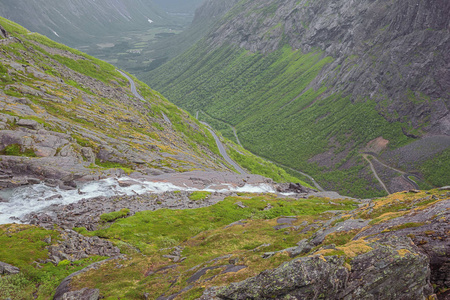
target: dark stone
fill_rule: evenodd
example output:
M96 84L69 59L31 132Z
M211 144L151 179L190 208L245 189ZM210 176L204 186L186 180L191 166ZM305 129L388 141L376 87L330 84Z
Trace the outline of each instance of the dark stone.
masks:
M291 217L281 217L283 218L278 218L277 221L278 224L290 224L290 226L293 222L297 221L297 218Z
M62 297L62 300L98 300L100 296L100 291L97 289L89 289L85 288L83 289L78 291L74 291L65 293Z
M30 129L37 130L43 129L43 125L37 122L37 121L25 119L21 119L15 124L18 126L25 127Z
M120 187L129 187L133 185L139 184L138 182L131 180L119 180L118 183Z
M217 296L221 299L243 300L251 299L379 299L380 294L385 299L425 299L433 294L433 289L429 281L430 271L427 257L414 246L409 238L399 238L391 237L387 239L371 243L373 250L355 257L351 263L351 270L345 267L344 257L315 255L299 258L286 263L275 269L264 271L255 277L233 284L219 292Z
M228 265L224 271L223 270L222 274L229 273L234 273L246 268L248 267L244 265Z
M192 283L198 281L200 278L201 277L206 274L207 271L210 270L216 269L224 266L213 266L211 267L206 267L201 269L195 273L189 278L185 281L188 283Z
M279 183L276 187L277 192L282 193L294 193L298 194L307 193L313 190L310 189L305 187L298 183Z
M11 275L20 273L20 269L16 267L6 263L0 261L0 275Z
M27 180L29 184L38 184L42 181L36 178L28 178Z

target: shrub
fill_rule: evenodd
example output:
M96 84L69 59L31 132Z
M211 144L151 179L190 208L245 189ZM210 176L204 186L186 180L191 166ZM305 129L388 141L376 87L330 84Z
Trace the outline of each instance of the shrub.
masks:
M104 222L112 222L120 218L123 218L127 216L130 212L130 210L125 208L119 211L108 213L102 214L100 217L100 219Z

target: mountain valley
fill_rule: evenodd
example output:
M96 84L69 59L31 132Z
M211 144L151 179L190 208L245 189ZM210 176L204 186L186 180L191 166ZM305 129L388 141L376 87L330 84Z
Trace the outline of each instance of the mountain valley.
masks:
M449 181L449 163L449 51L449 7L447 3L435 2L426 4L420 1L395 1L388 4L383 1L362 1L355 5L325 1L267 1L262 2L242 1L232 8L209 32L204 38L183 54L147 75L144 80L177 104L202 118L236 142L232 129L236 131L242 144L250 151L278 163L310 174L328 189L337 190L343 194L361 197L381 196L386 193L361 154L370 152L389 166L416 175L415 181L423 188L446 185ZM397 173L388 175L386 184L390 193L413 187ZM392 173L392 169L381 166L381 173ZM420 145L432 144L426 152ZM378 143L376 152L371 151L371 146Z
M54 299L58 300L139 299L161 300L376 299L450 300L450 97L450 4L445 1L368 0L341 2L326 0L227 0L124 0L104 1L66 0L60 1L22 0L0 3L0 14L28 21L29 29L0 16L0 300Z

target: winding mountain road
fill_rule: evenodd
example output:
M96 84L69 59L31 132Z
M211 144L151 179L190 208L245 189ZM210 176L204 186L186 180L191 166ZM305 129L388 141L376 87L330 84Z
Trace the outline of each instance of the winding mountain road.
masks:
M273 162L266 158L263 158L270 162L274 164L277 164L284 168L286 168L298 173L310 179L311 181L318 191L323 192L325 192L325 189L324 189L317 183L313 177L305 173L287 166L277 163ZM235 127L223 121L221 121L231 127L232 130L239 145L244 148L240 141L236 131ZM205 122L200 121L201 123L205 125L209 128L211 128L211 126ZM199 115L199 111L196 111L196 119L198 119ZM204 114L207 115L204 111L200 111ZM214 132L212 136L215 136ZM208 115L211 119L212 117ZM217 139L216 142L217 144ZM219 149L220 151L220 146Z
M120 70L116 70L130 82L131 90L134 96L141 100L141 101L146 102L146 101L137 91L135 83L130 76L129 76L125 73Z
M235 162L229 157L226 151L224 146L209 124L201 121L200 123L201 123L207 127L207 128L213 136L219 149L220 153L225 160L227 162L235 168L237 172L239 172L241 174L246 174L248 173Z
M202 124L206 126L209 131L213 136L218 147L220 153L226 162L227 162L235 168L238 173L243 174L243 175L248 173L229 157L226 151L224 146L218 137L212 129L210 125L205 122L201 122ZM135 96L139 99L144 102L146 101L137 91L135 83L132 78L125 73L119 70L116 70L130 82L131 90L134 96ZM171 122L169 118L163 113L162 114L163 118L165 122L171 124Z
M317 183L313 177L303 172L292 168L281 164L272 162L272 163L277 164L283 167L291 170L294 172L296 172L310 179L318 191L319 190L321 192L325 192L325 189L324 189Z
M367 152L362 155L366 158L367 161L367 156L370 156L376 161L380 164L387 168L388 168L401 174L404 180L408 182L414 189L420 189L420 188L417 183L410 178L408 177L413 176L418 177L413 174L408 173L390 166L380 161L374 154ZM376 174L376 172L373 173Z
M369 158L367 154L362 154L363 157L369 164L373 174L380 184L384 189L387 193L388 195L392 194L390 192L384 183L378 175L375 169L375 168Z
M130 82L131 90L134 96L141 100L141 101L146 102L146 101L137 91L136 86L134 80L132 80L132 78L125 73L119 70L116 70ZM169 118L162 112L162 115L165 122L171 125L173 125L172 124Z

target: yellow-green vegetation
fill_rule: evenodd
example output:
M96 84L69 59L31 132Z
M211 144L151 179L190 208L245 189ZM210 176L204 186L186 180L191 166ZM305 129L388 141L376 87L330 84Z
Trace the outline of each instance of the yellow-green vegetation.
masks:
M193 201L198 201L207 199L211 194L211 192L203 191L194 191L189 195L189 199Z
M311 238L335 213L330 211L342 210L341 217L332 222L330 226L338 226L343 220L376 217L375 222L362 229L331 233L325 237L324 241L304 255L344 256L347 267L351 268L351 261L357 256L372 250L371 243L378 239L372 236L363 236L355 239L356 235L369 228L413 212L417 212L446 199L438 189L427 192L411 193L399 193L375 200L369 209L368 205L349 211L356 206L351 200L341 200L311 197L307 199L278 198L272 194L253 194L243 193L238 196L229 197L213 206L187 210L175 210L165 209L139 212L126 218L122 218L126 210L104 215L100 218L116 221L101 223L98 230L90 232L83 228L76 230L84 234L108 239L117 245L128 256L127 260L108 262L96 269L75 277L72 283L72 289L99 288L106 299L141 299L146 292L152 300L163 294L167 296L177 293L192 284L193 288L174 299L197 299L207 287L221 286L249 278L292 259L284 249L295 247L299 241ZM0 286L13 297L28 299L26 294L35 291L39 299L48 299L56 286L64 276L99 258L73 263L62 261L58 265L44 264L40 270L33 261L47 258L48 236L53 244L59 237L58 232L25 225L0 225L0 241L5 247L0 248L0 260L21 268L23 272L18 275L1 277ZM406 222L387 229L391 231L423 226L425 223ZM294 216L290 227L276 230L279 217ZM247 266L236 272L224 273L231 260L238 266ZM175 245L182 249L177 261L172 257ZM272 256L264 259L262 253L277 252ZM403 249L399 249L399 255L409 255ZM389 211L394 204L399 211ZM198 280L193 280L192 276L197 273Z
M119 168L130 174L143 164L150 168L171 168L177 171L188 171L198 169L223 169L220 164L221 158L213 137L208 131L188 114L171 103L131 75L135 82L138 90L146 100L145 102L134 99L127 80L117 72L114 66L49 39L36 33L32 33L8 20L1 18L0 23L15 39L10 39L1 45L0 64L0 88L9 96L23 99L22 102L30 108L23 110L23 105L16 105L2 98L2 112L22 118L35 120L43 124L46 129L70 134L78 145L73 145L74 151L81 154L81 147L90 147L96 155L105 145L114 147L119 158L97 161L92 167L102 171L106 169ZM32 151L19 151L15 145L5 150L7 155L33 156ZM148 159L136 162L128 157L129 148ZM111 146L103 137L121 139L120 143ZM172 125L163 121L163 112L171 121ZM178 156L176 158L159 154L164 152ZM10 128L15 129L13 123Z
M126 165L119 163L107 161L103 162L97 159L96 160L95 166L94 164L90 165L90 168L95 169L100 169L104 170L113 169L119 169L123 170L126 174L130 174L134 171L131 165Z
M204 39L178 57L149 73L146 79L152 86L160 91L172 101L194 114L198 111L200 118L205 120L226 137L235 141L232 126L237 130L241 144L253 153L311 175L326 189L339 191L341 194L365 198L381 196L385 194L375 181L365 161L360 159L359 152L370 141L381 136L390 141L387 149L395 149L414 141L402 132L412 132L420 137L421 132L412 128L410 124L397 116L397 122L388 120L390 104L395 100L385 95L354 99L349 96L331 92L326 83L314 89L309 88L322 70L335 61L333 57L326 57L320 50L312 49L308 54L287 45L270 53L252 52L226 43L220 47L211 47ZM433 185L445 185L449 178L447 152L425 163L420 170ZM355 56L349 56L347 64L356 64ZM378 103L373 98L387 99Z
M428 192L422 191L418 193L410 192L403 192L394 194L374 200L375 205L372 210L361 211L358 216L365 219L372 219L371 224L374 224L391 219L396 218L407 213L407 211L414 208L417 209L422 209L435 202L439 201L435 194L439 191L436 190L432 190Z
M10 264L19 268L21 272L16 275L8 275L0 277L0 299L51 299L56 288L63 279L69 275L79 270L96 261L104 259L103 257L93 257L73 262L67 261L56 266L51 263L38 263L49 258L46 247L57 242L59 238L58 232L53 230L46 230L42 228L32 226L12 224L14 225L0 225L0 261Z
M129 209L125 208L124 208L119 211L108 213L107 213L100 215L100 219L104 222L112 222L120 218L123 218L129 215L130 211Z
M291 229L276 230L272 227L277 225L276 218L283 216L299 216L292 226L298 225L305 221L314 223L325 219L330 215L324 212L331 210L347 210L354 207L352 200L337 200L332 203L327 199L314 198L297 200L286 198L277 198L276 195L241 194L237 197L230 197L210 207L187 210L164 210L139 212L125 219L118 219L112 224L108 224L94 232L88 232L81 230L84 234L95 235L112 240L125 252L134 258L124 263L124 267L117 271L112 264L107 264L75 280L76 287L87 286L100 288L104 297L118 297L130 299L139 299L146 291L155 298L167 290L169 294L175 293L189 285L186 280L199 270L199 263L201 267L216 266L220 267L208 271L188 294L184 295L182 299L198 296L206 286L235 281L252 276L265 269L277 266L281 263L290 259L286 253L280 253L268 259L262 259L261 253L267 251L275 251L294 246L300 239L310 236L314 231L299 235ZM159 272L157 271L174 263L161 255L171 254L172 249L166 249L177 245L184 247L181 255L187 259L177 263L179 267ZM226 255L239 259L239 263L249 267L233 274L222 274L223 265L227 265L229 257L211 261L210 260ZM226 226L242 219L243 225ZM216 275L212 281L203 280ZM175 280L176 284L170 285L171 279ZM140 255L131 249L139 249ZM237 205L240 201L245 208ZM108 281L103 277L108 273Z
M35 151L32 149L21 149L21 146L17 144L11 144L1 151L0 150L0 155L20 156L32 157L36 157Z

